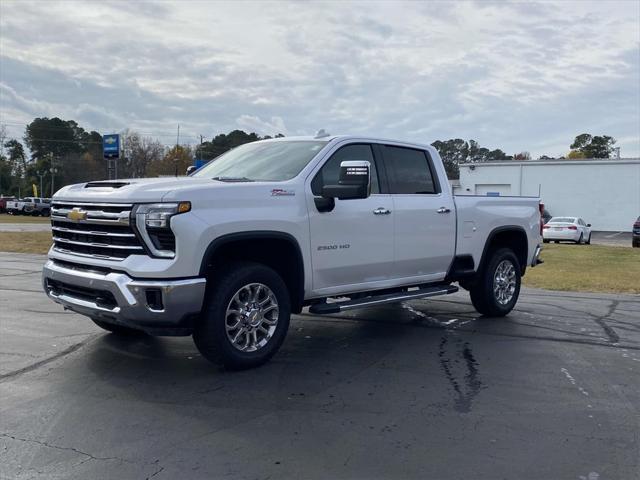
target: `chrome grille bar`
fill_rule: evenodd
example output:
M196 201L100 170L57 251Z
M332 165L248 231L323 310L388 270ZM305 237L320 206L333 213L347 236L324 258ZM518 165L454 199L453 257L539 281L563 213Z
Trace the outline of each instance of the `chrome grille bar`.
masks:
M52 226L52 230L55 231L65 232L85 235L104 236L109 236L131 238L135 238L135 234L131 233L115 233L103 231L84 230L80 230L68 228L64 227ZM57 221L61 220L56 218L55 220Z
M75 245L80 245L90 247L97 247L114 249L121 250L138 250L142 251L144 247L138 246L118 245L114 245L106 243L76 241L54 236L53 239L54 242L58 242L67 243Z

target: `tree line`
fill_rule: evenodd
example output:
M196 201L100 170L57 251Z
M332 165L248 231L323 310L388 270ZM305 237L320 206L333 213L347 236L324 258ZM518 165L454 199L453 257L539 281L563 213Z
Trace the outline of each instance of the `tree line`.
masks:
M33 185L38 186L40 196L50 196L52 192L64 185L108 178L107 165L102 152L102 135L95 131L87 131L75 121L44 117L35 119L26 126L23 139L9 138L4 128L0 126L0 195L26 196L31 195ZM121 136L122 154L117 166L119 178L135 178L168 175L182 175L195 159L210 160L231 149L243 144L272 137L234 130L226 134L220 134L195 146L181 145L165 146L158 139L127 129ZM509 155L500 149L491 150L480 146L477 141L457 139L439 140L432 143L443 159L449 179L459 178L459 164L492 161L527 160L531 158L527 151ZM566 158L609 158L616 140L609 136L594 136L585 133L577 136L571 146Z

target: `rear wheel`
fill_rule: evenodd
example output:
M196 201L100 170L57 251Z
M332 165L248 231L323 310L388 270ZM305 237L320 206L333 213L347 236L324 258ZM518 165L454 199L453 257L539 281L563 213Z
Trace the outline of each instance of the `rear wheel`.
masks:
M210 361L219 362L231 369L244 369L256 367L265 363L277 352L283 342L288 330L290 318L290 299L287 287L279 275L269 267L257 263L239 262L228 266L215 278L207 299L204 313L193 335L194 341L201 354Z
M518 259L512 250L507 248L501 248L494 251L488 261L479 273L479 278L470 291L471 300L475 309L480 313L484 315L498 317L507 315L514 307L518 299L521 283L521 271Z
M543 243L549 243L550 241L551 240L545 239L543 239Z
M114 334L121 336L137 336L145 334L142 330L140 330L121 325L107 322L99 320L92 318L92 320L97 326Z
M579 239L574 243L579 244L583 244L584 242L583 234L581 232Z

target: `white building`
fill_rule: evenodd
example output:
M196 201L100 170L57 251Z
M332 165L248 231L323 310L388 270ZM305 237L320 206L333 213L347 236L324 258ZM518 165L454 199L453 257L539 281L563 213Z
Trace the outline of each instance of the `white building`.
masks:
M587 159L583 160L542 160L491 162L460 165L460 186L454 186L455 195L540 196L550 214L554 216L579 216L592 225L594 230L605 231L630 231L635 220L640 214L640 159Z

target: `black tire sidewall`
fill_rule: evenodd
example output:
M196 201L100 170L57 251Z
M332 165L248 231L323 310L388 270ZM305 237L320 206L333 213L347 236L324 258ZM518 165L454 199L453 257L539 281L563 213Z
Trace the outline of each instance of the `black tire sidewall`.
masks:
M501 248L494 252L483 270L480 281L479 290L474 293L477 305L476 307L480 313L490 316L505 316L513 309L518 300L521 286L521 268L518 260L513 251L507 248ZM493 290L493 285L495 272L498 266L503 260L508 260L513 264L516 274L516 287L511 301L505 305L498 303Z
M265 363L278 351L286 336L289 326L291 310L289 294L286 285L279 275L269 267L255 263L240 262L229 266L215 278L208 292L203 315L194 332L194 340L198 348L205 358L217 362L222 362L227 368L236 369L251 368ZM279 312L276 330L273 336L265 346L254 352L243 352L235 348L227 336L225 326L227 306L235 293L249 283L261 283L269 287L277 299Z

